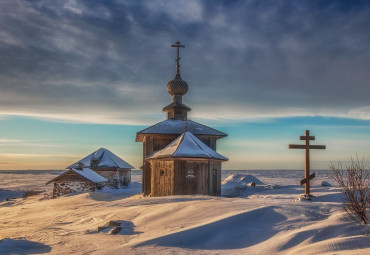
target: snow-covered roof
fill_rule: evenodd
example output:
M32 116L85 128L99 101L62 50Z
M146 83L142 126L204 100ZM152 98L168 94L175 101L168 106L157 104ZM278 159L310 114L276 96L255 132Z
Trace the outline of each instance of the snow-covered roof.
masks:
M76 173L95 183L105 182L109 181L108 180L94 171L89 168L84 168L81 170L73 168L71 170Z
M96 161L96 165L92 166L95 167L112 167L129 169L133 169L134 167L110 151L104 148L100 148L84 158L67 167L68 168L77 168L80 161L83 165L83 167L92 167L91 162L93 161L91 160Z
M210 148L201 141L190 132L185 132L164 148L158 151L147 157L147 159L164 158L204 158L211 159L228 160L228 159Z
M107 182L108 180L94 171L89 168L82 168L81 170L73 168L69 170L47 182L46 184L50 184L49 183L57 180L61 177L72 171L80 175L90 181L94 183Z
M170 134L179 135L184 132L185 124L186 120L180 120L168 119L140 131L137 134L136 140L141 142L143 134ZM195 135L207 135L224 137L228 135L224 133L217 130L196 122L187 119L187 130Z

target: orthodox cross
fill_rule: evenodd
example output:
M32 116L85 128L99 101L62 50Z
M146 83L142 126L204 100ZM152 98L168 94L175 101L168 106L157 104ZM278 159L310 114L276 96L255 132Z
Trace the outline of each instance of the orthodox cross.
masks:
M175 42L177 43L171 45L171 47L177 47L177 59L175 61L177 62L176 69L176 73L180 73L180 66L179 62L180 60L179 49L181 48L185 48L185 45L181 45L180 41Z
M300 136L300 140L304 140L305 141L305 145L297 145L291 144L289 145L289 149L305 149L305 178L300 181L300 185L306 184L305 185L305 194L311 197L310 192L310 180L314 178L315 177L315 173L314 173L310 175L310 161L309 150L312 149L326 149L326 145L310 145L310 140L315 140L315 136L310 136L309 134L309 130L305 130L305 136Z

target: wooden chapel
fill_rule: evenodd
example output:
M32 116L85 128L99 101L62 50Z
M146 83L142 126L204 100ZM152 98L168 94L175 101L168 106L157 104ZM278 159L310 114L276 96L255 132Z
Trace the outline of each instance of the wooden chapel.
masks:
M225 133L188 119L187 114L191 109L182 102L182 96L186 94L188 90L188 85L186 81L182 80L180 73L180 62L179 49L186 47L178 41L170 47L177 47L176 72L174 79L168 82L167 87L167 91L172 97L172 102L162 109L166 114L166 120L137 132L136 137L136 142L143 142L142 190L143 195L150 196L154 196L190 194L198 194L221 195L221 161L229 160L216 152L216 140L228 136ZM166 157L157 157L155 153L165 149L166 146L172 145L178 141L184 141L184 137L193 136L185 141L192 140L196 144L186 149L193 150L197 150L200 146L207 151L208 156L203 153L198 154L194 151L186 157L177 157L168 153ZM169 189L176 190L176 192L158 191L162 189ZM177 178L183 178L184 181L179 180L174 184L173 181ZM167 187L156 187L159 185L171 185ZM169 178L171 173L177 175ZM173 185L182 185L181 188Z

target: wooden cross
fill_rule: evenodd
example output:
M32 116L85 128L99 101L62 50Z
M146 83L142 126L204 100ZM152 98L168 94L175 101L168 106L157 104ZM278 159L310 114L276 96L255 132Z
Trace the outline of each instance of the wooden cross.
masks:
M314 173L310 175L310 163L309 150L312 149L326 149L326 145L310 145L310 140L315 140L315 136L310 136L309 134L309 130L305 130L305 136L300 136L300 140L305 140L305 145L297 145L291 144L289 145L289 149L305 149L305 178L300 181L300 185L306 184L305 185L305 194L306 194L311 197L310 192L310 180L314 178L315 177L315 173Z
M180 63L179 65L180 58L179 51L180 47L183 48L185 48L185 45L181 45L180 41L175 42L177 43L171 45L171 47L177 47L177 59L175 61L177 62L176 69L177 73L181 72L180 71Z

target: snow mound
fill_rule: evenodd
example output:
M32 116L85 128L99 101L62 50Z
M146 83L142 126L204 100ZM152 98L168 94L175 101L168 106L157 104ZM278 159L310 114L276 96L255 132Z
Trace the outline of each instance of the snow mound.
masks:
M229 175L222 183L223 186L228 186L243 185L247 186L249 183L253 182L257 185L264 185L264 183L254 176L250 175L240 174L235 174L233 175Z
M322 181L322 186L325 187L332 187L332 186L329 182L325 181Z
M248 186L252 186L251 183L253 183L258 186L259 185L264 185L264 183L257 178L251 175L239 174L235 174L233 175L229 175L222 183L222 187L221 192L222 196L231 197L236 197L240 195L240 192L246 190Z

